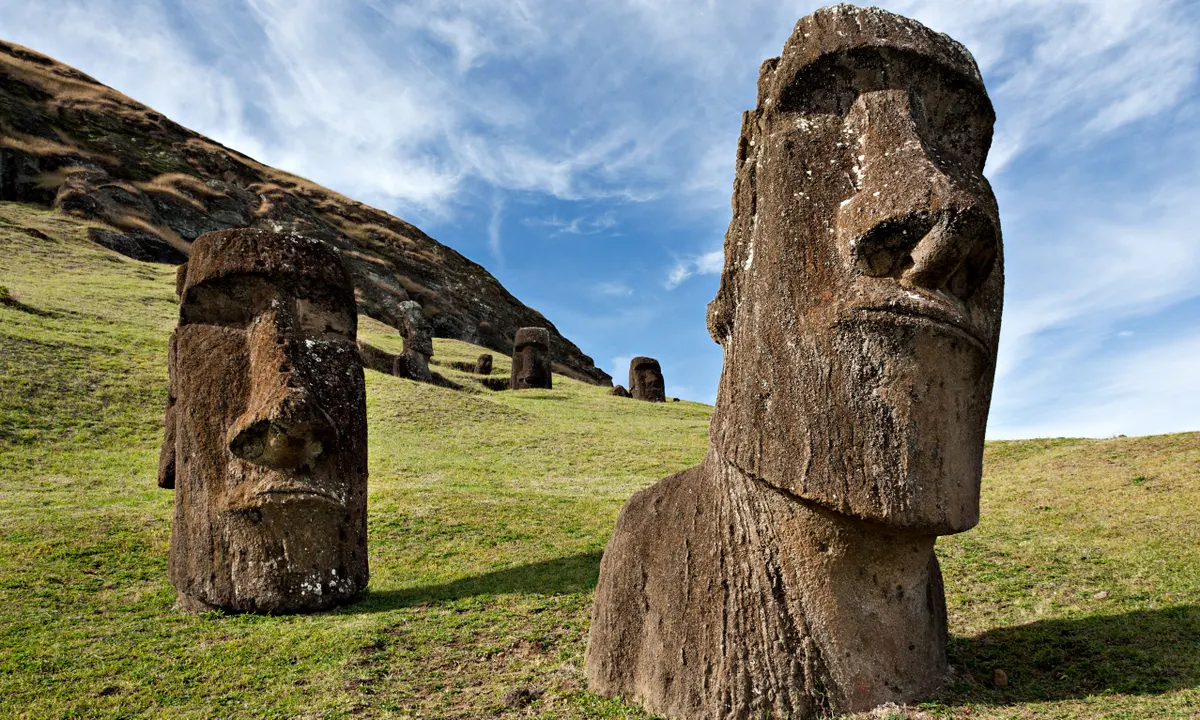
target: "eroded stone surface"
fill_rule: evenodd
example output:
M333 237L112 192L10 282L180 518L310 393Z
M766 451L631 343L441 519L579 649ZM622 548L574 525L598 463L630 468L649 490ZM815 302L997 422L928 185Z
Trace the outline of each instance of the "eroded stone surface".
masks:
M324 243L299 236L249 229L213 232L197 238L181 278L180 320L171 340L170 397L159 483L176 489L169 567L170 578L185 609L281 613L319 610L348 601L364 588L368 579L366 548L367 439L363 369L355 342L357 323L353 286L336 250Z
M433 379L429 366L429 361L433 354L432 326L417 301L408 300L398 304L401 322L400 331L403 338L404 346L402 354L397 356L394 366L394 375L432 384Z
M490 375L493 368L493 355L484 353L480 355L477 360L473 371L477 374L486 375Z
M666 402L664 379L659 362L653 358L639 356L631 360L629 372L629 395L636 399L653 402Z
M629 391L622 385L618 384L613 387L609 394L613 396L626 398L630 398L632 397Z
M801 18L781 55L761 68L757 108L744 116L721 286L708 311L709 332L724 347L725 359L706 461L635 496L624 509L602 560L585 671L593 691L629 698L668 718L814 717L916 700L938 687L946 669L944 595L933 549L937 535L966 531L978 522L983 439L995 366L1003 287L999 212L983 171L995 116L973 59L961 45L912 21L883 11L842 5Z
M510 379L510 388L515 389L543 388L548 389L552 387L552 361L548 352L549 334L545 328L528 327L519 329L515 336Z

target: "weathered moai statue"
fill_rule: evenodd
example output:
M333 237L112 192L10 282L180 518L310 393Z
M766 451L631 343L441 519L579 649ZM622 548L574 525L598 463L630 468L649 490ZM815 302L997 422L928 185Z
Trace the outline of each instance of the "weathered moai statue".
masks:
M664 379L659 362L653 358L639 356L631 360L629 371L629 393L632 398L653 402L666 402Z
M527 327L518 330L515 336L510 383L511 389L552 388L551 358L549 352L550 335L548 329L543 328Z
M612 396L627 398L631 398L632 396L628 390L623 386L617 383L608 394Z
M480 355L477 360L474 371L476 374L487 375L491 374L493 367L493 355L485 353Z
M635 495L623 509L602 560L586 659L586 674L592 690L633 700L668 718L808 718L918 699L940 686L946 669L946 614L941 574L933 551L937 536L965 531L977 524L984 431L993 381L1002 302L1001 236L996 201L982 173L995 117L976 65L965 47L915 22L880 10L841 6L822 9L800 20L779 58L766 61L760 73L757 108L744 116L721 287L709 307L708 328L726 356L704 462Z
M175 509L169 559L169 574L184 609L279 613L313 611L344 603L359 593L369 581L366 548L367 437L363 367L355 344L357 317L351 280L335 249L316 240L254 229L215 231L198 238L180 276L181 316L170 342L170 396L158 484L175 489Z
M434 382L429 366L429 361L433 354L432 326L421 307L416 301L408 300L399 304L402 326L400 330L403 340L403 352L396 360L394 370L395 375L426 383Z

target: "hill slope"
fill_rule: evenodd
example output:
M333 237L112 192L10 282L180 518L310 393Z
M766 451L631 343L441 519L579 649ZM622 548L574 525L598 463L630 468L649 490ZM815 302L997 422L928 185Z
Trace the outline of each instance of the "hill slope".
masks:
M0 41L0 200L38 203L90 221L90 239L137 259L181 263L192 239L209 230L247 226L284 227L325 239L341 249L353 272L361 312L397 328L396 304L409 298L418 301L432 320L436 336L464 340L511 355L513 334L521 326L539 326L551 329L551 350L562 371L589 382L610 385L612 380L538 312L517 301L487 270L439 243L409 223L290 174L266 166L183 127L75 69L23 47Z
M363 601L337 612L303 617L190 617L175 612L165 569L173 495L154 486L166 378L166 341L176 314L171 267L130 260L92 244L78 223L41 207L0 202L0 297L0 717L645 718L636 709L586 693L580 666L599 558L619 509L630 493L700 460L711 407L690 403L651 404L611 397L600 387L556 376L554 391L487 392L447 363L475 358L479 347L438 339L439 371L472 389L458 392L369 372L371 585ZM1200 703L1200 432L1159 437L990 443L987 449L981 526L939 543L951 616L951 654L960 681L935 702L880 718L1195 718ZM361 335L387 349L399 349L388 328L364 319ZM1000 689L990 681L995 668L1006 670L1010 684Z

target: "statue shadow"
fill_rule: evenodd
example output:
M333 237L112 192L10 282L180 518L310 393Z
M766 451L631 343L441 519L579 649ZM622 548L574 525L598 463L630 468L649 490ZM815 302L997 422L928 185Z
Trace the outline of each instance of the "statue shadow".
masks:
M564 595L590 591L597 585L601 552L593 551L499 570L446 583L398 590L368 591L358 603L345 609L351 613L378 613L430 603L445 602L474 596L522 593L546 595Z
M1154 695L1200 686L1200 606L1179 606L1114 615L1045 620L1013 627L997 628L972 638L952 638L949 650L951 666L969 670L975 685L960 673L957 684L940 700L955 705L978 703L997 705L1075 699L1103 694ZM997 688L994 677L997 668L1007 675L1007 685Z

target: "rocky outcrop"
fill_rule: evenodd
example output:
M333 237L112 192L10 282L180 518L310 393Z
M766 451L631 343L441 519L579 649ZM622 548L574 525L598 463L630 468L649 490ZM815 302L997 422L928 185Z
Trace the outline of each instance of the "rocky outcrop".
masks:
M548 328L551 358L587 382L608 385L612 380L540 313L522 304L482 267L437 242L411 224L300 178L264 165L193 132L74 69L21 46L0 41L0 200L52 205L95 224L93 241L140 260L177 263L188 255L191 242L207 231L252 226L304 234L339 247L353 278L359 311L393 327L399 327L398 306L407 299L419 302L437 337L460 339L510 355L513 336L521 326Z

